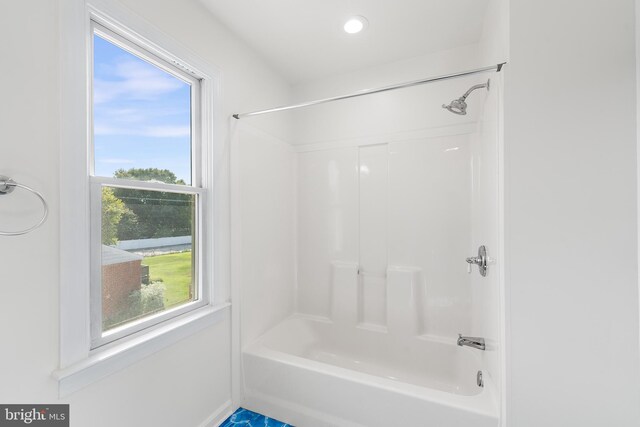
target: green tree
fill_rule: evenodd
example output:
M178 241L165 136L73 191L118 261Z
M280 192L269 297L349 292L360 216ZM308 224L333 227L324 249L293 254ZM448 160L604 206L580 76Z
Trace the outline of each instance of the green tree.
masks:
M114 173L115 178L145 181L157 181L169 184L174 184L185 185L184 180L178 180L175 174L168 169L148 168L133 168L128 170L120 169Z
M118 226L128 210L124 202L115 195L113 188L103 187L102 192L102 243L106 245L113 245L117 243L118 239Z
M123 201L126 205L136 216L124 217L118 227L118 239L125 240L192 235L192 222L194 205L193 196L186 194L125 188L114 188L114 194ZM135 168L127 170L121 169L115 172L115 178L148 181L156 181L171 184L185 185L184 180L178 180L175 174L168 169L146 168Z

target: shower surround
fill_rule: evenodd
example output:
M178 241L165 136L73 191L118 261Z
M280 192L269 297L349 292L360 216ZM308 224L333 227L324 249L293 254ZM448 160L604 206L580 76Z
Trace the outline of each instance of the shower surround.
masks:
M498 97L500 82L496 77L490 90L470 102L470 116L458 119L433 102L443 120L425 128L398 127L395 132L382 132L361 137L290 146L243 123L236 129L237 158L243 160L237 180L242 241L236 248L242 262L236 265L242 284L240 399L244 407L305 427L353 426L380 427L400 422L418 424L427 419L440 426L499 426L501 375L499 262ZM476 266L469 275L465 259L476 254L480 245L487 245L490 258L488 277L481 277ZM455 345L458 335L485 337L486 351ZM430 101L434 94L419 93L386 96L389 103ZM476 80L467 78L434 91L445 99ZM332 121L321 112L308 112L316 119ZM477 382L478 371L482 371L483 388ZM273 301L275 306L265 307L264 300Z

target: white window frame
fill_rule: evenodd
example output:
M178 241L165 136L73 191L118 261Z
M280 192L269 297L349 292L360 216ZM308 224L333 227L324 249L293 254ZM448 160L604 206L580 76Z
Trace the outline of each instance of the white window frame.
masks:
M189 72L171 64L182 63L176 58L161 58L148 51L133 41L111 29L91 19L91 58L95 55L93 42L95 34L118 47L156 66L174 77L183 81L191 86L191 142L190 146L191 170L191 185L176 185L153 182L136 181L95 175L95 136L92 132L89 142L90 163L89 168L90 193L91 263L91 348L94 349L206 305L209 303L210 292L208 287L203 285L209 280L203 267L202 248L207 246L202 224L208 216L206 205L207 190L203 185L201 155L202 151L201 106L201 86L202 78L193 71ZM193 250L195 299L187 303L125 324L107 331L103 332L102 271L101 255L102 251L101 221L102 207L102 191L103 187L159 191L193 195L196 199L196 211L194 227L195 240ZM94 76L92 59L90 80L93 87ZM89 129L94 129L93 120L94 114L91 112ZM91 110L94 106L92 101L89 106Z
M148 356L196 332L229 318L230 305L228 301L228 269L214 249L224 243L228 233L220 224L213 212L224 212L223 207L217 205L216 199L224 196L226 183L214 185L213 177L217 174L214 154L221 155L222 146L214 141L213 123L219 115L220 72L179 43L116 2L95 0L88 4L83 0L66 0L60 3L61 104L60 163L60 366L52 375L58 380L59 396L65 396ZM107 340L92 340L91 303L92 269L95 276L98 257L89 255L96 250L96 235L92 236L90 219L93 195L102 194L98 189L104 185L133 187L145 190L160 190L193 194L200 199L197 225L199 235L198 300L141 320L136 327L111 334ZM192 186L152 183L93 176L91 106L94 22L151 55L169 63L173 74L178 70L185 76L196 76L200 86L200 120L192 127L202 141L192 153ZM93 209L98 208L102 197L95 196ZM221 282L214 287L214 277Z

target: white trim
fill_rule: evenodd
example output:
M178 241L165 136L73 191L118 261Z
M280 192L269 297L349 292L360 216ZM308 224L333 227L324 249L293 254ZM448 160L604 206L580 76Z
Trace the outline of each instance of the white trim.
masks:
M506 195L507 187L506 178L504 124L504 94L505 80L508 76L509 69L507 64L497 78L493 87L497 88L498 106L498 208L499 216L498 220L499 228L498 245L498 271L499 277L500 337L501 345L500 356L501 384L498 385L500 394L498 398L500 402L500 427L507 427L508 407L510 403L510 381L511 377L510 364L511 344L510 335L510 294L507 285L507 264L508 260L506 238L507 240Z
M111 344L117 345L121 341L133 339L140 334L152 333L152 329L163 325L178 317L190 312L195 312L201 309L206 309L209 305L205 302L201 300L195 300L169 309L131 322L104 332L98 330L97 338L91 342L91 346L90 355L100 351L105 347ZM97 323L98 327L102 323Z
M163 50L155 44L141 37L127 27L113 21L102 13L90 7L90 36L92 42L96 35L123 50L162 69L173 77L190 85L191 101L191 144L190 148L191 162L191 185L179 185L95 176L95 164L90 164L89 173L90 189L91 265L90 303L91 311L91 350L138 332L154 325L208 304L211 293L210 287L204 284L213 282L212 278L203 276L203 248L208 237L202 233L202 225L210 218L205 207L207 191L214 186L201 180L200 173L208 165L204 160L204 168L200 164L201 146L205 144L200 138L203 133L199 128L205 121L202 117L202 106L199 102L201 87L204 78L197 74L193 67L184 63L178 56ZM144 318L107 332L103 331L102 306L102 267L101 262L102 242L99 225L102 217L101 194L104 186L111 186L152 191L166 191L181 194L195 194L196 212L193 225L195 240L192 253L193 261L193 282L195 290L195 299L191 303ZM87 57L91 71L95 58L94 45L91 41ZM94 132L89 135L89 152L93 162L95 162ZM93 103L89 101L88 106L90 113L89 124L93 130ZM94 75L92 71L88 78L92 96ZM205 183L203 188L198 187Z
M90 275L89 238L89 184L86 175L89 165L87 140L88 136L87 74L86 45L89 35L85 5L83 0L65 0L60 2L60 82L61 90L60 121L60 300L60 366L65 367L86 358L88 354L89 330L89 280Z
M97 35L101 38L119 48L154 65L172 76L177 78L190 85L199 85L200 79L196 72L190 69L168 54L161 56L157 56L144 46L150 43L144 42L139 45L133 41L121 35L122 29L114 26L108 21L101 19L101 15L97 11L96 15L92 14L91 25L92 34ZM157 48L151 48L154 50L160 50ZM103 25L100 21L105 22Z
M230 205L231 239L230 243L231 259L231 300L233 304L231 323L231 399L234 406L240 406L244 399L244 382L242 374L242 338L241 334L242 272L242 224L241 217L242 209L240 193L241 185L239 135L238 137L239 127L244 125L230 116L229 121L230 167Z
M60 395L67 394L133 363L150 354L224 318L221 314L228 308L228 268L224 251L217 250L228 235L228 231L216 216L224 208L217 205L219 194L225 194L227 182L213 179L219 173L213 155L224 155L224 145L220 140L214 145L214 123L220 115L220 89L221 73L187 48L119 3L106 0L93 0L87 5L84 0L61 0L60 5L60 86L61 90L60 145L60 359L59 368L53 375L58 380ZM202 224L203 242L199 252L212 262L203 263L201 274L207 280L202 292L208 294L210 304L123 340L90 352L90 330L89 291L90 275L89 180L90 162L88 144L90 133L87 125L89 118L89 67L92 62L88 56L92 36L89 25L92 19L109 28L109 23L133 30L126 34L143 43L143 47L162 58L171 57L168 52L176 52L184 63L176 64L183 69L185 64L201 78L201 116L208 118L200 123L202 146L201 161L197 166L201 169L202 183L193 182L207 189L208 194L203 194L202 207L212 219L208 224ZM201 193L200 189L184 186L169 190L188 193ZM137 183L136 186L147 187L147 183Z
M476 132L477 128L477 122L466 123L446 126L432 127L409 131L397 132L386 134L373 135L355 138L341 139L293 146L292 149L298 153L345 148L349 148L374 145L386 144L390 142L402 141L426 138L472 134Z
M640 0L635 0L635 41L636 53L635 57L636 75L636 187L637 199L636 212L637 220L636 224L638 244L638 305L640 308Z
M291 185L293 209L293 287L292 304L293 312L295 313L299 312L299 239L298 241L299 233L299 155L294 155L292 160L293 176Z
M136 333L152 326L209 304L209 297L211 293L205 283L212 283L211 278L203 277L201 268L205 263L201 261L203 240L201 230L202 219L204 214L202 205L206 202L206 194L204 189L186 187L179 192L171 191L176 194L188 194L195 197L195 204L197 211L194 226L196 238L192 250L192 263L195 272L192 278L195 290L194 299L179 306L167 309L153 315L144 317L108 331L103 331L102 302L102 248L101 227L97 226L101 218L102 206L102 188L106 187L92 178L90 187L91 191L91 220L96 221L97 225L91 228L91 268L90 297L91 315L91 347L92 351L102 346ZM120 186L120 188L139 188L135 187ZM159 191L154 189L145 191Z
M127 188L139 190L158 191L186 194L201 194L205 193L206 189L192 186L175 184L169 184L160 182L148 181L141 181L115 178L92 176L90 181L93 183L100 184L105 186L121 188Z
M90 215L89 219L90 229L90 280L89 284L90 292L90 350L97 346L95 339L102 336L103 325L103 317L102 315L103 305L102 292L103 294L102 279L102 232L101 227L97 227L99 218L101 222L102 202L102 186L98 183L92 183L90 178L89 192L90 206ZM93 153L93 148L89 150ZM96 224L92 224L95 220Z
M64 397L81 389L92 383L108 376L169 346L193 334L211 326L221 321L226 317L230 307L229 302L218 306L211 306L180 317L164 324L160 327L127 341L92 353L90 357L68 367L54 371L51 375L58 381L60 397Z
M211 80L220 74L219 70L202 59L187 47L160 30L125 7L109 0L88 0L86 7L89 18L109 29L118 28L119 33L121 28L129 29L123 34L129 39L155 55L170 62L174 60L175 55L169 52L180 52L180 59L189 65L180 64L176 65L193 73L206 80Z
M241 188L240 143L239 132L242 131L259 138L269 144L273 144L292 154L296 153L295 148L290 144L246 122L229 117L230 171L231 196L230 201L231 225L231 266L232 276L231 299L233 303L231 329L231 390L232 401L235 406L240 406L244 400L244 384L242 358L242 297L242 220L242 206L240 194ZM295 194L296 179L291 182L294 198ZM296 305L296 297L292 294L292 306ZM294 232L294 245L297 239ZM292 159L295 165L296 159Z
M233 406L231 401L228 400L209 416L208 416L206 420L199 424L198 427L217 427L221 425L229 416L233 414L237 408Z

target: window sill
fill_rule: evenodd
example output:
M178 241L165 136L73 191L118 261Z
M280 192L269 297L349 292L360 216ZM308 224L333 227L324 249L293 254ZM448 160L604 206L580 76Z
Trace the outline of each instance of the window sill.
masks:
M208 306L194 311L179 317L145 333L104 349L95 350L85 359L65 368L54 371L51 375L58 381L59 397L64 397L137 362L193 334L217 323L225 317L231 306L230 302L213 306Z

